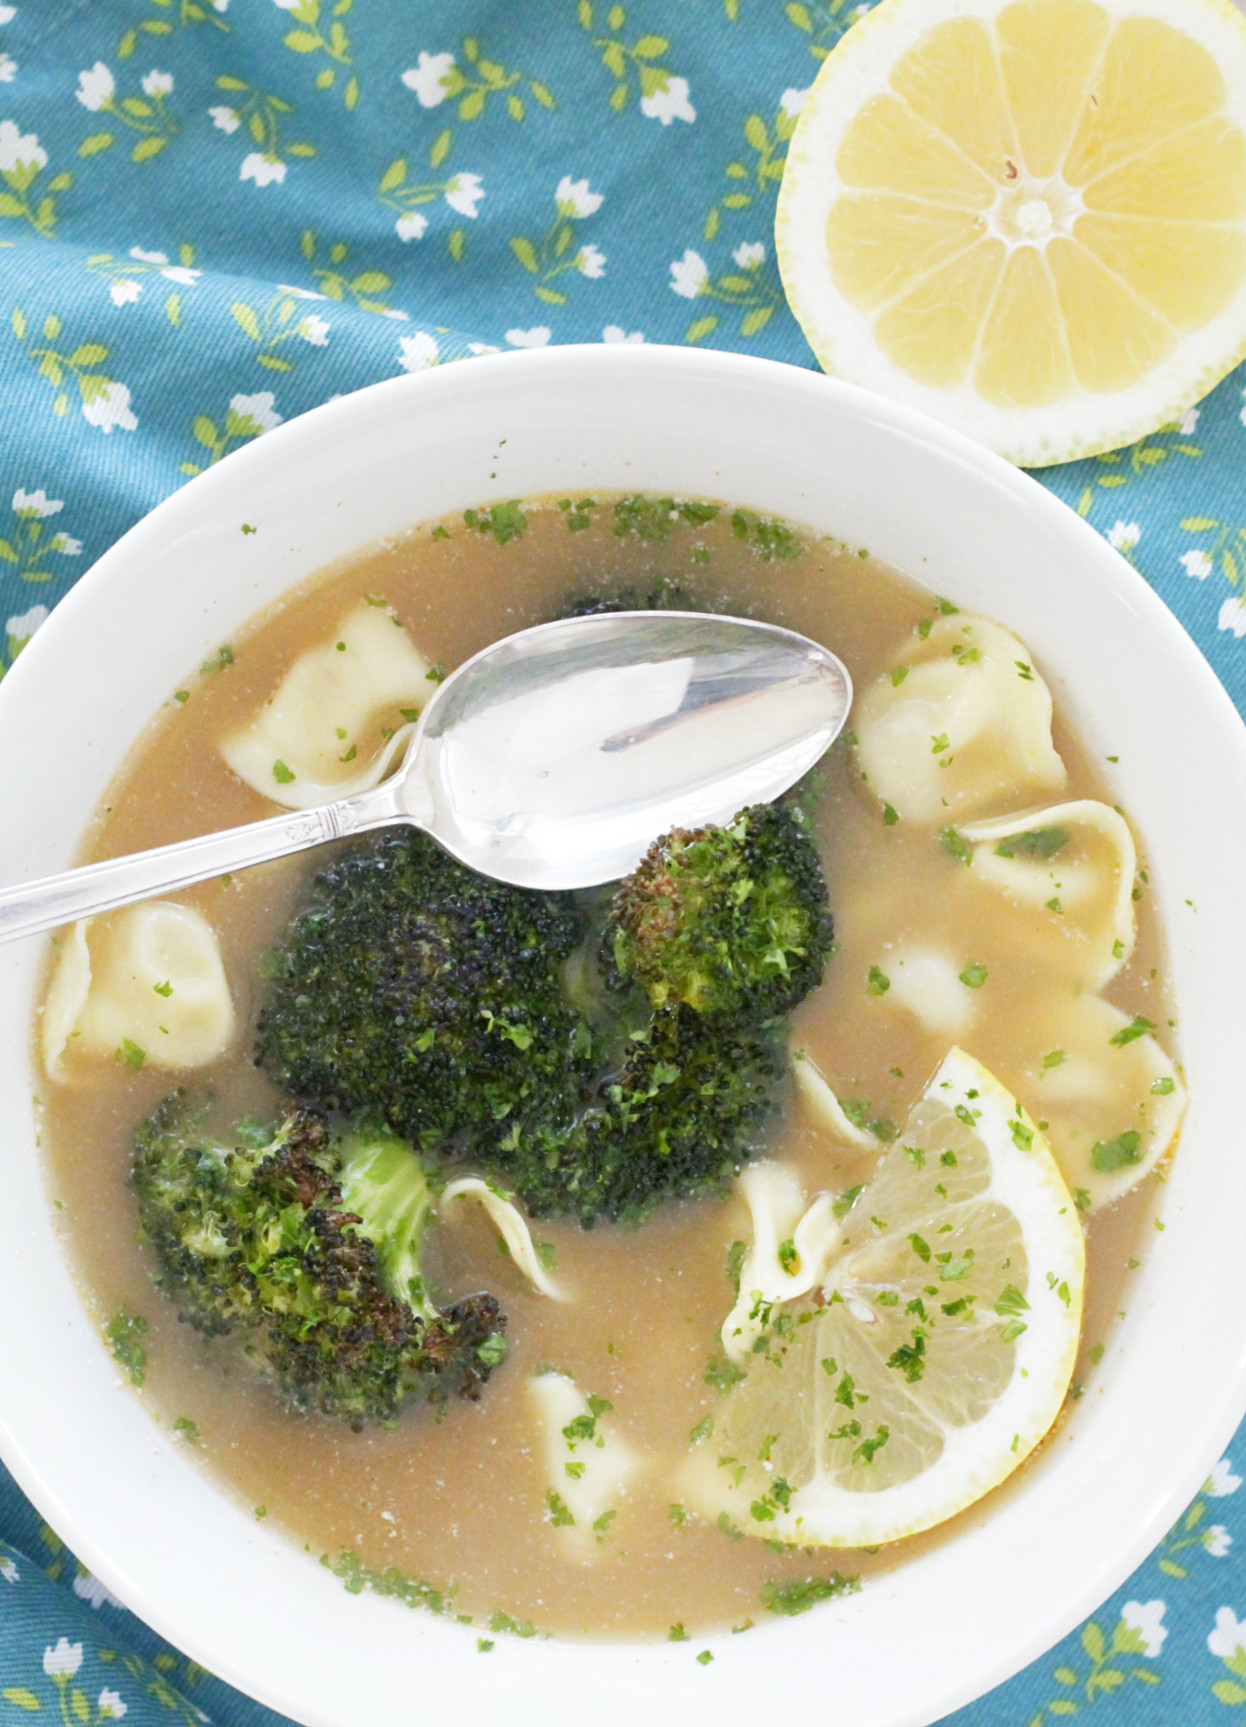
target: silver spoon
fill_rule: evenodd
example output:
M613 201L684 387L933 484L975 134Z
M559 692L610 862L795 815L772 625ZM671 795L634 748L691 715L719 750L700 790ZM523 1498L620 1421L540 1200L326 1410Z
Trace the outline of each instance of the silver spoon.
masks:
M834 654L795 632L742 619L678 612L618 612L560 621L524 630L489 646L459 667L428 701L398 771L379 786L344 800L88 866L0 892L0 941L41 931L376 827L404 823L427 831L450 853L479 872L519 886L549 890L591 886L617 879L634 867L654 839L673 827L726 822L744 806L776 798L817 761L839 733L852 699L850 675Z

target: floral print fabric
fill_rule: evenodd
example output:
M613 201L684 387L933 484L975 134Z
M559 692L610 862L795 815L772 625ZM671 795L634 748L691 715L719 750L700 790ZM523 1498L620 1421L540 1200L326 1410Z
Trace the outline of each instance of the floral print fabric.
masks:
M771 244L774 205L790 135L818 65L857 15L850 0L368 0L0 0L0 611L0 677L80 573L161 497L285 419L371 381L500 349L572 341L716 345L808 367L814 362L784 302ZM1246 1720L1246 1441L1239 1437L1183 1518L1139 1572L1079 1631L1011 1683L952 1718L962 1727L1043 1727L1086 1712L1102 1725ZM1038 475L1115 546L1176 612L1240 706L1246 705L1246 368L1181 418L1133 447ZM204 1720L249 1726L278 1719L165 1647L85 1573L0 1469L0 1727L41 1714L72 1722Z

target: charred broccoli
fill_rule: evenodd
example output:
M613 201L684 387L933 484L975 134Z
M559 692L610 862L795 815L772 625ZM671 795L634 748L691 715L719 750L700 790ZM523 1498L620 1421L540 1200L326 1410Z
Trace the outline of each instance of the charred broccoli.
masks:
M441 1311L432 1303L420 1271L420 1244L433 1208L433 1189L417 1155L399 1139L356 1132L335 1138L320 1117L294 1109L273 1129L237 1128L224 1144L205 1130L206 1112L179 1091L137 1129L132 1170L142 1228L159 1261L162 1283L185 1321L207 1335L236 1334L257 1369L298 1405L360 1425L391 1420L408 1400L441 1401L452 1391L472 1398L505 1353L504 1320L493 1297L474 1294Z
M783 1066L781 1016L819 982L832 926L816 850L799 807L746 809L728 828L668 835L609 899L534 894L486 880L449 858L422 834L393 833L350 849L318 879L312 906L295 918L277 955L258 1027L257 1061L306 1105L384 1122L428 1151L467 1156L496 1173L538 1214L639 1221L664 1199L718 1191L764 1140Z
M586 1227L601 1219L639 1223L665 1200L695 1198L722 1191L744 1162L763 1142L775 1114L775 1086L783 1072L783 1033L776 1021L755 1029L711 1026L689 1009L674 1006L655 1014L647 1031L634 1037L618 1070L602 1079L570 1129L551 1134L537 1132L500 1148L491 1162L535 1215L572 1214Z
M534 1119L548 1127L570 1120L578 1093L590 1074L591 1033L563 995L560 968L581 937L576 915L566 897L523 890L481 876L450 857L422 832L392 830L350 849L316 879L312 905L294 920L271 964L270 987L258 1021L256 1061L279 1086L322 1111L366 1114L427 1150L446 1143L486 1144Z
M799 807L760 805L742 811L729 826L675 831L658 840L617 892L612 913L612 958L620 976L642 985L656 1010L680 1002L704 1016L757 1024L789 1010L819 983L833 933L825 885L817 853Z

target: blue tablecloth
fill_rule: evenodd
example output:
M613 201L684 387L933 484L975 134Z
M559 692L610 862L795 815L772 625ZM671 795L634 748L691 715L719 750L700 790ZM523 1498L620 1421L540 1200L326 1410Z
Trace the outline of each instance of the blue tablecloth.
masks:
M277 423L340 393L388 376L498 348L570 341L708 343L810 367L814 362L782 298L771 239L776 189L794 118L822 59L857 15L849 0L363 0L7 0L0 4L0 643L0 676L80 573L146 511L191 476ZM1001 1689L952 1718L959 1727L1041 1727L1090 1711L1100 1727L1228 1721L1246 1705L1245 1429L1179 1524L1090 1623ZM1241 707L1246 701L1246 368L1181 420L1130 448L1038 476L1109 538L1172 607ZM174 1716L238 1727L279 1719L168 1649L87 1575L0 1468L0 1727L41 1712L88 1724L125 1715L138 1727Z

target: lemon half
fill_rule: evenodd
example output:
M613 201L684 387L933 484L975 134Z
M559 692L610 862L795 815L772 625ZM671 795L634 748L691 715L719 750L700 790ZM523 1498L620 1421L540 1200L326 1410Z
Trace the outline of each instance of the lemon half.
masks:
M789 149L776 218L776 249L788 300L824 370L926 410L1022 465L1044 465L1118 447L1174 420L1246 355L1246 21L1227 0L961 0L950 18L948 0L882 0L831 52L810 92Z
M754 1236L742 1268L740 1298L723 1328L723 1344L742 1376L725 1395L710 1436L696 1445L685 1467L684 1491L702 1515L729 1518L741 1532L803 1545L872 1546L920 1532L950 1518L1004 1480L1042 1440L1060 1411L1076 1361L1084 1278L1084 1244L1075 1207L1043 1137L1005 1089L973 1057L953 1048L869 1183L844 1205L822 1197L807 1208L783 1165L750 1171Z

